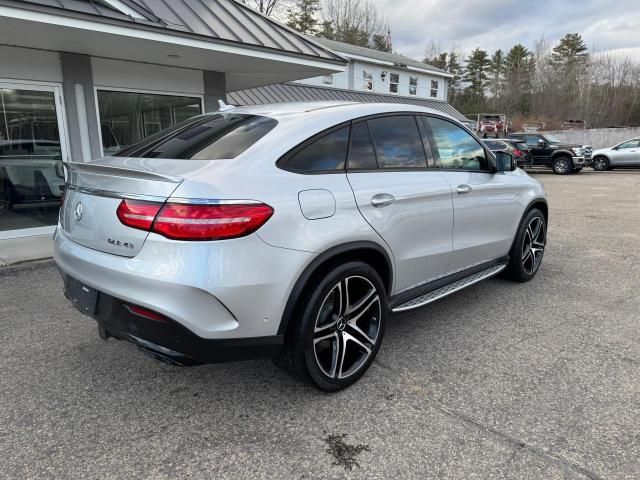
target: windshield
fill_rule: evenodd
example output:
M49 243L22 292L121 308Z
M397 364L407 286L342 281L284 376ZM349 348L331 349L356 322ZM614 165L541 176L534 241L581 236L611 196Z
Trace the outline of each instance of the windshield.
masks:
M544 134L544 136L547 140L549 143L556 144L563 143L563 140L553 135L549 134Z

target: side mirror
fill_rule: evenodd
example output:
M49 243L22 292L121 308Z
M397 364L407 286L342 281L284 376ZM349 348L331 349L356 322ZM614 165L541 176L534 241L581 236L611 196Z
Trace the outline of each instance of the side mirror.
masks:
M496 157L496 171L499 172L513 171L516 170L517 166L515 158L509 153L503 151L499 151L495 153Z
M546 146L546 142L542 139L538 139L537 144L539 148L544 148Z

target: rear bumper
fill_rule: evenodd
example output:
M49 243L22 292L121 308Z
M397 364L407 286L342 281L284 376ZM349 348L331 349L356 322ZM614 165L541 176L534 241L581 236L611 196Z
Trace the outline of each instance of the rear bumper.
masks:
M125 257L90 249L70 240L59 227L54 237L54 257L61 272L98 291L127 303L152 310L171 319L199 337L213 340L267 337L277 335L286 300L297 278L314 255L310 253L278 248L265 244L256 234L228 241L208 242L188 242L172 241L151 233L136 257Z
M189 366L204 363L216 363L230 361L245 360L273 356L279 352L283 345L284 335L279 335L251 338L227 339L208 339L200 337L182 325L166 317L151 319L136 314L131 311L128 303L98 290L95 309L81 308L73 296L71 284L78 281L61 271L65 286L64 291L65 295L78 310L85 315L96 320L100 336L104 339L113 338L130 342L136 345L139 349L155 358L174 365Z

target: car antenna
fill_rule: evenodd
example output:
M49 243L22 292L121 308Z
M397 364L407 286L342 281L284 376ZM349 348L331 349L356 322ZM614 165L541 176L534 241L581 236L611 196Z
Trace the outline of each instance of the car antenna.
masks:
M236 106L232 105L227 105L223 100L219 99L218 98L219 111L223 112L232 110L236 108Z

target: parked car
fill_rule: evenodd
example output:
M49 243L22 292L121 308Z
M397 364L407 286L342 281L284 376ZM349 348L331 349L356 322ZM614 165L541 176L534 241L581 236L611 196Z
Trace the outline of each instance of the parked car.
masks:
M36 139L23 139L19 140L0 140L0 209L29 208L37 208L59 205L64 188L65 180L60 147L60 143L56 141Z
M592 154L592 146L567 143L551 134L534 132L522 132L510 134L511 139L519 140L525 142L531 151L531 160L529 164L523 166L527 168L551 168L554 173L562 175L581 171L583 167L591 162Z
M488 140L483 140L483 142L493 153L501 151L510 153L516 161L517 166L523 167L529 164L531 160L531 155L530 150L524 142L518 140L502 139Z
M601 171L610 170L614 168L640 168L640 138L637 138L624 141L612 147L594 150L593 157L592 168L597 171Z
M55 259L64 280L66 295L81 312L96 319L101 337L127 340L158 359L181 365L270 356L283 368L320 389L334 391L352 384L368 369L382 342L388 314L417 308L501 272L517 282L533 279L543 258L547 228L547 200L542 184L517 168L511 156L500 151L495 157L470 131L439 111L409 105L375 104L301 103L237 108L198 116L128 147L113 156L91 162L70 164L68 187L55 236Z
M477 119L477 125L476 129L479 135L483 138L490 138L488 137L498 138L507 134L510 130L510 123L505 114L478 114Z

